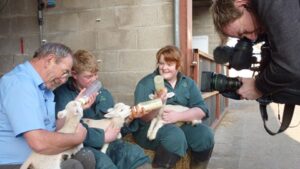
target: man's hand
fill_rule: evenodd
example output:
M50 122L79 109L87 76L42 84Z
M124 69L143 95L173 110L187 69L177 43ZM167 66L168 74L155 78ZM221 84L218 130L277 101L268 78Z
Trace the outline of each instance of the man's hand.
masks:
M85 139L86 137L87 131L85 127L80 123L79 123L74 134L75 136L78 140L78 144L82 143Z
M241 97L241 99L254 100L261 97L262 95L262 94L255 86L255 79L253 78L241 78L242 85L237 91L237 92Z
M24 133L24 137L32 150L38 153L51 155L60 153L82 143L85 140L87 132L86 128L81 125L83 124L79 124L76 129L74 133L68 133L52 132L45 130L40 129L34 130L29 131Z

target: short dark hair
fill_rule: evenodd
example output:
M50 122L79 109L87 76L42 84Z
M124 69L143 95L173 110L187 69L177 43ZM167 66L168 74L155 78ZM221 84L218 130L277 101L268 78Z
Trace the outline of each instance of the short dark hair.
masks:
M212 5L210 9L212 16L215 28L221 39L222 43L225 43L227 40L228 36L223 32L223 28L229 24L242 16L242 12L237 9L234 5L234 0L214 0Z

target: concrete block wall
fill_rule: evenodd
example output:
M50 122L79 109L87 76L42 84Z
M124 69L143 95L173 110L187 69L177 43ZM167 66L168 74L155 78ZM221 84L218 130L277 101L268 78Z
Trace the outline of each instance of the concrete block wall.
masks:
M100 65L100 79L105 87L111 91L116 101L128 104L133 104L133 94L136 83L145 75L153 71L155 67L155 54L158 49L168 44L173 44L173 0L88 0L84 1L80 0L64 0L62 1L56 1L56 8L44 9L44 39L50 42L60 42L69 46L75 51L78 49L85 49L94 53L102 61ZM39 27L37 21L37 2L34 0L9 0L0 12L0 72L4 73L10 70L17 64L31 58L34 52L39 46ZM21 38L23 39L24 45L24 53L21 53L20 46Z
M213 22L211 14L208 6L204 6L202 7L194 7L193 10L193 32L193 36L199 36L204 35L208 36L208 51L211 56L213 53L214 48L218 46L220 43L220 39L218 35L215 31Z
M4 73L8 71L17 64L29 59L32 52L38 45L39 41L38 39L39 29L37 25L36 12L36 1L32 0L3 0L0 4L0 50L0 60L1 58L0 67L0 72ZM21 53L20 44L22 38L24 42L24 53Z

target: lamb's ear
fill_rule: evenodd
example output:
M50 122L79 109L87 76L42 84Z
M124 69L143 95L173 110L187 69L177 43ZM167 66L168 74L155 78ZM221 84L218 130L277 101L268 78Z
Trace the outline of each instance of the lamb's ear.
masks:
M58 118L61 119L65 117L67 113L67 111L65 110L61 110L63 111L59 111L57 115Z
M148 96L150 100L153 100L154 98L154 94L149 94L149 96Z
M109 112L111 112L115 109L111 108L110 108L106 111Z
M109 112L105 114L104 117L107 118L113 118L114 117L114 113Z
M167 93L167 98L171 98L176 95L175 94L174 92L171 92Z

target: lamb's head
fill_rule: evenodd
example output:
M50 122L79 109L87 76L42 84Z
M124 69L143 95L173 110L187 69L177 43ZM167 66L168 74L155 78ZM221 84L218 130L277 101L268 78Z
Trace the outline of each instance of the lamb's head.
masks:
M73 118L75 115L77 119L78 117L78 120L82 118L83 114L83 109L81 103L78 101L70 101L66 106L64 110L58 112L58 115L57 115L59 119L65 118L66 116L66 119Z
M131 111L130 106L126 105L123 103L118 103L112 108L108 109L108 113L104 115L107 118L120 117L125 119L127 117L131 114Z

